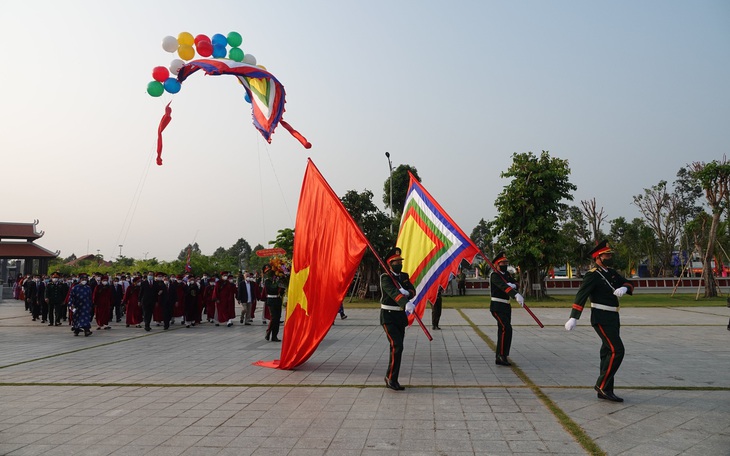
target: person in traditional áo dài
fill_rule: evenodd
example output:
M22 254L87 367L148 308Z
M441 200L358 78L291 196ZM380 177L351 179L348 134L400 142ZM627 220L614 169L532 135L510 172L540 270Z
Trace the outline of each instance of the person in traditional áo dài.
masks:
M90 331L91 323L91 315L93 303L92 300L92 292L91 288L88 284L88 275L83 273L79 275L79 283L74 285L70 292L69 299L69 309L72 316L72 329L75 336L79 335L80 331L84 331L84 336L89 336L93 333Z
M226 271L221 273L221 279L217 284L214 291L214 297L216 311L215 315L216 327L221 323L225 323L230 328L233 324L233 320L236 314L235 307L236 288L235 283L235 278Z
M585 274L581 285L575 297L569 319L565 325L567 331L573 330L581 316L585 304L590 298L591 314L591 324L601 340L600 359L600 373L594 387L598 398L615 402L623 402L623 399L614 394L614 377L620 366L624 357L624 346L620 337L619 299L626 294L632 295L633 285L612 268L614 252L606 240L602 240L589 254L597 265Z
M105 275L101 277L101 283L94 288L92 294L95 316L98 327L96 329L110 329L109 323L111 316L111 312L113 304L113 290L111 284L110 286L108 276Z
M388 370L386 370L385 381L386 387L398 391L406 389L399 382L399 374L402 355L405 330L408 324L408 317L415 309L415 305L409 301L415 296L416 292L415 288L410 281L409 275L402 270L403 259L400 248L396 247L386 255L386 262L390 270L389 273L384 273L380 275L381 299L380 324L384 329L390 345Z
M126 290L122 302L125 308L126 328L133 324L140 329L143 319L142 304L139 298L140 296L142 279L139 277L132 278L132 283Z
M511 311L510 298L514 298L522 306L524 306L524 299L522 295L517 292L516 280L511 275L508 270L509 262L504 252L499 252L491 262L497 270L493 271L490 276L490 288L491 292L490 301L490 312L497 322L498 326L496 353L496 365L510 366L511 364L508 359L510 351L513 331L511 324Z
M191 275L188 278L187 284L185 288L184 309L184 314L183 318L187 328L194 327L201 316L198 311L198 305L200 290L195 280L195 277Z

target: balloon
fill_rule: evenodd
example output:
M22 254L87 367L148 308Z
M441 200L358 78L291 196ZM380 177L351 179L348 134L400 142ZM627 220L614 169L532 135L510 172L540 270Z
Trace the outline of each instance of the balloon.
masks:
M244 98L246 102L250 104L251 103L251 99L248 93L246 93Z
M147 90L148 94L154 97L158 97L161 96L164 91L164 87L162 83L158 81L152 81L148 83Z
M200 41L196 44L196 48L199 55L203 57L210 57L212 54L213 50L213 46L210 41L208 41L202 40L204 41Z
M227 44L227 40L225 36L221 34L214 34L211 40L212 43L214 47L217 46L221 46L225 47Z
M159 82L163 82L169 77L169 73L168 69L162 66L158 66L154 68L153 67L152 75L154 80Z
M236 61L236 62L240 62L242 61L244 57L244 53L241 49L237 47L232 47L234 48L231 48L228 55L230 59Z
M179 57L184 60L190 60L194 58L195 56L195 52L194 48L190 45L180 45L178 52Z
M183 60L178 59L174 59L170 64L169 69L171 74L177 75L180 69L184 64Z
M243 64L244 63L251 65L256 65L256 59L254 55L246 53L244 56L243 60Z
M239 47L242 43L242 38L240 34L238 32L232 31L227 36L227 44L231 46L232 47Z
M215 58L222 58L226 56L226 49L224 45L223 46L214 44L213 47L212 56Z
M198 45L200 41L206 41L210 42L211 41L209 37L207 35L203 34L198 34L200 35L196 35L194 39L194 43L196 46Z
M266 71L268 71L266 67L262 65L256 65L257 67Z
M194 44L194 40L193 35L187 32L181 32L178 36L177 40L180 45L184 45L191 46Z
M167 78L169 79L165 80L163 85L164 89L165 90L170 93L174 94L179 92L181 88L181 84L180 83L177 79L173 78Z
M172 36L167 36L163 38L162 44L162 48L166 51L171 53L177 51L178 47L178 39Z

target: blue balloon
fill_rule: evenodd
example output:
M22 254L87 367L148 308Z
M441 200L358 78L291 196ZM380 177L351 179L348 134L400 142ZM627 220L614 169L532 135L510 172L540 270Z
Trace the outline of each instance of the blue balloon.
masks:
M245 97L245 101L250 104L251 103L251 99L248 93L246 93L244 99Z
M221 34L216 34L212 36L211 42L215 48L215 46L221 46L225 47L227 44L227 37Z
M164 81L163 85L165 90L171 94L175 94L179 92L181 88L181 85L179 81L175 78L169 78Z
M222 58L226 56L226 46L224 45L214 45L213 47L212 56L215 58Z

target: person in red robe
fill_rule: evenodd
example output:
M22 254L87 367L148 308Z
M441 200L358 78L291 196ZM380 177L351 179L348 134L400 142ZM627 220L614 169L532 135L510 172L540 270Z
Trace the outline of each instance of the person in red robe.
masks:
M217 327L221 323L225 323L229 327L233 325L233 320L236 314L235 307L235 299L237 292L235 284L235 278L231 276L229 272L221 272L221 279L216 285L213 296L216 308L214 321Z
M215 302L214 297L216 286L217 281L215 276L212 276L205 287L204 292L204 302L206 317L209 323L213 322L213 320L215 313Z
M171 282L175 283L176 300L172 310L173 311L171 323L174 324L174 319L180 317L181 319L181 324L185 324L186 320L185 310L185 306L187 290L187 285L182 279L182 275L170 275Z
M141 328L141 324L143 320L142 306L139 300L141 285L141 277L135 277L131 286L127 287L126 291L125 291L122 303L125 307L126 327L134 324L137 328Z
M95 287L92 295L92 299L96 320L98 326L97 329L110 329L109 322L111 315L111 311L113 304L113 290L111 284L110 286L108 276L105 275L101 277L101 283Z

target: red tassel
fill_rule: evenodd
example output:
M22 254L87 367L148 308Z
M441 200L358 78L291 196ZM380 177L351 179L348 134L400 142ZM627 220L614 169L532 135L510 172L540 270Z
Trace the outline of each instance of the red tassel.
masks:
M286 129L290 132L290 134L296 138L306 149L309 149L313 146L308 142L305 137L295 130L285 121L282 118L279 123Z
M165 109L165 113L161 119L158 129L157 152L157 165L161 166L162 164L161 154L163 145L162 140L162 133L168 125L172 119L171 114L172 111L170 105L171 102L167 104Z

